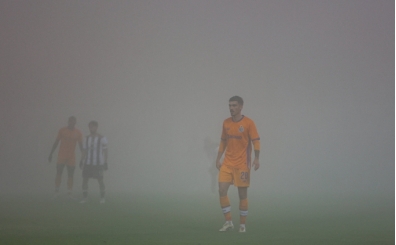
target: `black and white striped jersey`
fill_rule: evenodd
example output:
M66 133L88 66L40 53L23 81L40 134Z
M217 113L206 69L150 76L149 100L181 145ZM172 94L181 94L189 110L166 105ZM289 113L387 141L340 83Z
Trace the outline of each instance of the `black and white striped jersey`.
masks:
M103 150L107 149L107 146L108 142L105 136L98 135L94 136L89 135L84 138L83 147L86 152L85 164L88 165L104 165L104 161L105 161L103 153Z

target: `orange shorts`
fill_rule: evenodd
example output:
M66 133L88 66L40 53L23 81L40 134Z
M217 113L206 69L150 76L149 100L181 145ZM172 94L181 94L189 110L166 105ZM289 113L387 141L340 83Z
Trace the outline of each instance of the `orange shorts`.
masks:
M63 164L69 166L75 166L76 160L75 162L75 157L69 158L68 159L60 158L58 156L57 164Z
M225 182L234 184L237 187L249 187L250 185L250 169L246 168L242 169L238 169L227 166L223 164L220 169L218 177L218 181L221 182Z

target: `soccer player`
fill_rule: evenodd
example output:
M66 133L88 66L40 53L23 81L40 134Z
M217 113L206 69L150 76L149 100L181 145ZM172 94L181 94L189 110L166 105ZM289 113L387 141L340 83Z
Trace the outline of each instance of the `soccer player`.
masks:
M229 187L233 184L238 188L240 217L240 225L239 232L246 232L246 219L248 212L247 188L249 187L250 183L251 153L253 143L255 156L253 162L254 170L259 169L260 138L253 120L241 114L243 106L243 99L238 96L234 96L229 99L229 109L232 116L224 121L223 125L220 145L216 161L216 166L219 170L218 180L219 186L220 204L226 221L220 231L226 231L234 228L231 215L231 206L227 194ZM221 163L221 157L225 151L224 161Z
M73 178L75 167L75 150L77 142L82 153L82 135L81 131L75 128L76 121L76 117L72 116L68 120L68 126L60 129L58 133L57 137L52 147L48 160L51 162L53 153L56 149L59 143L60 143L57 162L57 167L55 183L55 192L54 199L59 195L59 186L60 188L62 174L65 167L66 166L68 174L67 186L68 190L68 196L72 198Z
M97 121L91 121L88 126L91 134L87 136L84 141L83 144L84 151L80 163L80 168L82 168L83 183L82 187L83 191L83 200L79 203L86 203L88 195L88 182L89 178L93 178L98 180L101 198L99 203L105 203L105 187L103 177L103 172L108 169L107 162L108 155L107 146L108 142L106 137L101 135L97 133L98 125Z

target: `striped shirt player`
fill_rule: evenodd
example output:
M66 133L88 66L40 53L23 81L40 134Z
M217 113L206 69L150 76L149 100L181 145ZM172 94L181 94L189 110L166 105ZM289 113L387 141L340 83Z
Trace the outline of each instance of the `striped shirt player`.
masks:
M83 199L80 203L84 203L87 201L88 193L88 181L91 177L98 180L101 196L101 203L105 202L104 196L105 194L105 187L103 179L103 173L107 168L107 148L108 142L106 137L101 135L97 133L98 123L95 121L91 121L89 124L90 135L86 136L83 142L83 146L84 152L82 158L80 162L80 167L84 170L82 171L83 181Z
M219 184L220 204L226 221L220 231L226 231L233 228L231 213L231 206L227 194L230 184L237 186L240 200L239 206L240 214L240 225L239 232L246 232L246 217L248 213L248 208L247 189L250 184L251 155L253 150L255 156L253 162L254 171L259 168L260 138L257 129L253 120L241 114L243 103L242 97L235 96L229 99L229 106L231 117L223 121L223 125L221 139L216 164L216 166L219 170L218 180ZM224 152L224 159L222 163L220 161Z

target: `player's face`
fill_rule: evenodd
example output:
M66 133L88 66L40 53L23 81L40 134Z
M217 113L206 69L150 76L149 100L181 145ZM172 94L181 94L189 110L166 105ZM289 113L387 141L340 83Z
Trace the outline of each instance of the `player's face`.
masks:
M229 108L231 116L236 116L240 114L243 106L241 105L236 101L230 101L229 104Z
M94 125L89 125L89 129L91 134L96 134L98 126Z
M76 118L72 117L70 117L68 121L68 128L73 129L74 129L76 122Z

